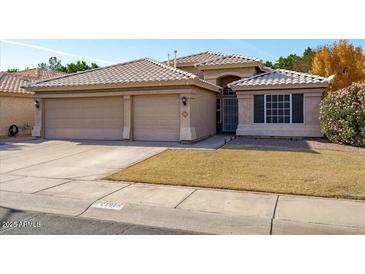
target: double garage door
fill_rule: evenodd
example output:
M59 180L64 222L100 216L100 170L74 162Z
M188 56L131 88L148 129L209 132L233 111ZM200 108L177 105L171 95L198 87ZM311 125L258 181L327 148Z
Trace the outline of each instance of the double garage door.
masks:
M97 97L93 98L69 98L45 99L45 137L51 139L79 139L102 140L121 140L123 131L123 97ZM177 95L148 95L144 96L133 96L132 115L132 125L133 139L138 140L165 141L178 141L180 129L179 112L179 101Z

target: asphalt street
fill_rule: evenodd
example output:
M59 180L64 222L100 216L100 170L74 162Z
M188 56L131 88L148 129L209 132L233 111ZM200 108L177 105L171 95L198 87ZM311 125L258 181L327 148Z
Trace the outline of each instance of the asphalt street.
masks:
M193 232L180 230L174 230L154 227L122 223L103 221L83 218L79 218L34 212L21 211L8 208L0 207L0 235L185 235L198 234Z

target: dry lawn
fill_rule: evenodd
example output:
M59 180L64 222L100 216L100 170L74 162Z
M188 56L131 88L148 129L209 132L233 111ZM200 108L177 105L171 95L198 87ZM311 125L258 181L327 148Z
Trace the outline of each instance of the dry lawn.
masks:
M142 162L111 175L106 179L162 184L242 190L259 191L292 194L359 199L365 199L365 154L361 153L324 150L306 151L288 151L258 148L238 148L234 149L222 149L215 151L181 150L168 150Z

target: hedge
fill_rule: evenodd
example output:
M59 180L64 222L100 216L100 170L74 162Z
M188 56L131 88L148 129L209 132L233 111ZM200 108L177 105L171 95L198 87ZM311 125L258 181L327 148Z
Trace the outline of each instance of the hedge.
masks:
M332 142L342 144L347 144L355 146L365 147L365 82L361 83L354 83L350 86L346 88L333 92L322 99L320 109L320 121L322 133Z

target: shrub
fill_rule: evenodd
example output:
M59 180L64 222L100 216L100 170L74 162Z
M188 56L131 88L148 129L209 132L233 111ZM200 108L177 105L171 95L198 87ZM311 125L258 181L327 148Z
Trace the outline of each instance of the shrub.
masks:
M332 142L342 144L347 144L365 147L365 82L363 83L354 83L348 87L337 91L330 94L322 100L320 110L321 132Z

